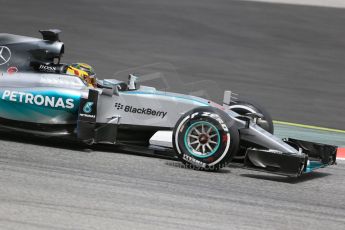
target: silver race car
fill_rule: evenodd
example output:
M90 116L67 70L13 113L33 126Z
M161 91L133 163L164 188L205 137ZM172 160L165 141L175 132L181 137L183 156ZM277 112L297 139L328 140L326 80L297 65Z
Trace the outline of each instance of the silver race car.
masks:
M8 34L0 34L0 98L0 123L3 128L45 136L55 136L76 139L90 145L100 143L155 149L162 151L173 152L186 165L196 169L217 170L233 162L240 163L246 168L290 176L297 176L336 163L336 146L315 143L288 138L283 140L273 135L273 126L271 117L262 107L243 101L233 101L231 91L225 91L222 105L199 97L162 91L146 86L140 85L140 77L130 74L127 82L112 79L98 80L98 88L90 88L79 77L54 73L59 68L61 56L64 52L64 45L58 38L58 30L41 31L44 39L39 39ZM36 72L37 68L48 69L49 73Z

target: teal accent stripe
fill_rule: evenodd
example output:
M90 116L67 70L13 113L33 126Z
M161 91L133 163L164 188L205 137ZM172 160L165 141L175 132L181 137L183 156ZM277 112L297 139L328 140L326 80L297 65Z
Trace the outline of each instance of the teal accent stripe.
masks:
M215 126L208 122L203 121L199 121L199 122L194 123L189 127L188 128L185 134L184 139L184 144L187 149L188 149L189 153L196 157L202 158L206 158L212 156L218 149L220 145L220 135L218 130ZM218 137L217 144L214 150L208 154L207 155L203 155L195 154L188 144L187 141L188 135L191 129L199 124L203 124L207 126L211 126L217 133Z
M13 101L9 100L9 97L2 99L4 91L0 91L0 117L8 119L15 120L31 122L40 122L43 118L43 120L47 120L51 119L52 123L56 122L56 118L59 121L64 121L75 120L78 113L79 106L80 100L80 94L76 94L71 91L47 90L31 90L23 89L22 91L18 90L12 90L18 92L29 93L35 96L38 95L53 97L56 99L61 98L65 103L67 99L73 99L74 108L69 108L55 107L25 103L23 98L23 102L17 101Z
M305 171L307 173L309 173L315 170L321 168L325 168L323 167L328 166L321 163L322 162L314 161L309 161Z
M206 105L209 106L209 103L199 100L195 98L185 97L181 96L173 95L166 94L162 92L163 93L156 92L152 92L134 91L128 91L126 92L119 92L122 94L130 94L137 95L135 94L142 95L153 95L164 96L168 97L175 98L183 100L193 101L198 103L202 105Z

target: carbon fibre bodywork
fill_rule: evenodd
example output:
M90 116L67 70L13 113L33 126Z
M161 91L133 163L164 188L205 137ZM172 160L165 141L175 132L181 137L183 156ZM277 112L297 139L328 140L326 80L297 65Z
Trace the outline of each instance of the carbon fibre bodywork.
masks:
M58 35L61 32L58 30L40 30L41 33L44 39L41 39L18 35L0 33L0 52L3 47L4 49L0 56L0 72L6 72L10 67L14 67L18 70L23 71L33 71L36 66L42 64L53 63L58 64L60 60L64 53L64 43L60 41Z

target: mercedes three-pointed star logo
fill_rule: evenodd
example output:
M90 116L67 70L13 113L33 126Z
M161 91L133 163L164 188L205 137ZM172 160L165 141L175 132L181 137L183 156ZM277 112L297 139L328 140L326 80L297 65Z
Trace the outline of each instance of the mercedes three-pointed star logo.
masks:
M4 65L5 64L10 60L11 56L11 52L9 48L5 46L0 46L0 65Z

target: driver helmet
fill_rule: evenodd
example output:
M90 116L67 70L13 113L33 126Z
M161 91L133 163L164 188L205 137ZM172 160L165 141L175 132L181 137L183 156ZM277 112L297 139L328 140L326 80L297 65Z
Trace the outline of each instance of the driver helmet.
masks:
M96 75L93 69L90 65L83 63L74 63L69 65L68 65L66 70L66 74L70 75L74 75L79 77L80 78L85 82L86 82L88 86L92 87L96 87L96 80L95 75Z

